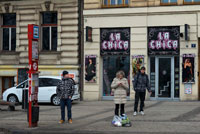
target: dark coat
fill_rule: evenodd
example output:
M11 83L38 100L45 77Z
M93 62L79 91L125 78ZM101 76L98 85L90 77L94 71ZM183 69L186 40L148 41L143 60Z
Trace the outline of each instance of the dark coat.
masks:
M140 72L136 74L133 81L131 82L133 82L134 90L137 92L145 92L146 90L146 89L150 92L151 91L150 88L149 79L147 74L141 74Z
M73 79L69 78L64 78L58 83L56 91L57 95L60 99L66 99L73 96L75 88L75 81Z

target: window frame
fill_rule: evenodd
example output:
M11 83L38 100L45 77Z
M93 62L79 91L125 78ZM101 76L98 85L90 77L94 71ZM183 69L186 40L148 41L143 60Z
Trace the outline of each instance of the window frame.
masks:
M4 25L3 23L4 19L3 15L5 14L1 14L2 21L1 22L1 36L2 40L1 43L1 47L0 47L2 51L9 52L15 52L16 50L16 42L15 45L15 50L12 50L12 29L15 29L16 32L16 24L14 25ZM4 29L9 29L9 43L8 50L4 50L4 46L3 42L4 38L3 40L4 33L3 32ZM15 14L15 19L16 17L16 13L4 13L7 14ZM16 34L17 34L15 31L15 37L16 39ZM17 22L16 18L15 21L16 22Z
M46 12L41 12L41 49L39 50L44 51L51 51L56 52L57 50L57 47L56 49L56 50L52 50L53 46L52 48L53 44L51 43L53 42L51 36L52 38L52 29L53 27L58 28L58 21L57 19L57 24L43 24L43 13L44 13ZM49 29L49 38L50 36L49 41L49 50L44 50L43 47L43 29L44 27L48 27ZM58 12L56 11L51 11L51 13L57 13L57 16L58 14ZM58 30L57 32L57 38L58 36ZM57 41L57 45L58 47L58 39ZM58 20L58 16L57 17Z
M178 1L178 0L177 1L177 2L171 2L171 0L168 0L168 3L161 2L163 1L161 0L160 1L160 5L163 6L169 6L174 5L172 6L178 5Z
M131 0L128 0L128 4L125 4L125 0L121 0L124 1L122 3L124 4L117 5L119 4L111 5L111 0L106 0L108 1L108 5L104 5L104 0L102 0L102 8L110 8L123 7L129 7L130 1ZM114 0L116 1L118 0Z
M200 3L200 2L196 2L193 0L190 2L185 2L185 0L183 0L183 4L186 5L199 5Z

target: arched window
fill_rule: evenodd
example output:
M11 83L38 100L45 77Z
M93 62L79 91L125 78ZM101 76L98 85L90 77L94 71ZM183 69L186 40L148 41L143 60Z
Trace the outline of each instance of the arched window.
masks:
M103 7L127 7L129 4L129 0L103 0Z

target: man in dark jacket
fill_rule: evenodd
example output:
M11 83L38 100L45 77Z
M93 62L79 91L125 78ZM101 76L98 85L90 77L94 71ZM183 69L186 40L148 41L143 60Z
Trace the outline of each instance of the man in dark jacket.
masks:
M61 114L61 120L58 122L61 124L65 122L65 105L67 105L68 115L68 122L71 123L72 123L72 115L71 108L72 104L71 103L71 99L74 93L74 91L75 81L71 78L69 78L69 73L67 71L63 71L63 76L62 80L58 83L56 92L58 97L60 98L60 102Z
M144 104L146 92L146 89L151 93L149 81L148 75L145 72L145 67L141 67L141 69L135 76L133 82L133 84L135 92L135 100L134 111L133 115L136 116L138 111L138 107L139 99L141 103L140 104L140 111L141 115L144 115Z

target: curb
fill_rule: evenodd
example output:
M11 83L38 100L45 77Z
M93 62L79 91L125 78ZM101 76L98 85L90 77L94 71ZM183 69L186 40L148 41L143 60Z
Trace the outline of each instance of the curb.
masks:
M119 131L121 132L113 131L84 131L86 130L80 131L82 130L74 131L63 131L65 132L61 131L63 130L57 131L41 130L43 131L35 129L37 131L34 131L34 128L29 130L9 130L4 128L0 128L0 132L3 132L5 134L199 134L199 131L198 133L196 132L190 132L192 133L184 132L135 132Z

